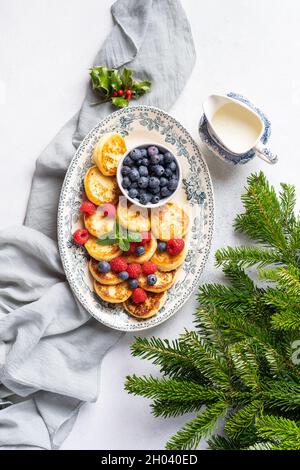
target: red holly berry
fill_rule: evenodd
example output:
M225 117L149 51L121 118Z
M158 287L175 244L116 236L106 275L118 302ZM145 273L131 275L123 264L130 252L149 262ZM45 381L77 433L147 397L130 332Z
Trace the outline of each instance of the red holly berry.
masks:
M145 245L151 241L151 232L147 232L143 231L145 232L141 232L141 239L142 237L141 244L144 245Z
M125 93L125 96L127 100L130 100L132 97L132 91L129 89L127 89Z
M144 302L147 298L147 295L145 291L141 288L135 288L133 291L133 296L132 294L133 302L136 303L140 303Z
M134 278L134 279L138 278L141 273L142 273L142 269L140 264L136 263L130 263L127 268L127 272L128 272L130 278Z
M143 265L143 273L146 275L154 274L157 270L157 265L150 261L146 261Z
M85 213L89 215L93 215L96 211L96 207L92 202L88 201L83 201L80 207L80 212Z
M185 245L185 241L182 239L172 239L167 242L167 250L170 255L177 255L183 250Z
M118 95L121 96L122 96L124 92L123 89L119 89L118 91Z
M110 261L110 264L112 271L116 272L120 273L118 272L126 271L128 266L126 259L122 257L118 257Z
M77 229L73 234L73 238L76 244L82 245L86 243L88 241L89 237L89 232L85 229Z
M102 208L104 217L113 218L115 218L116 213L116 209L114 205L110 203L107 203L102 206Z
M118 94L115 90L112 94L113 97L117 97L118 95Z

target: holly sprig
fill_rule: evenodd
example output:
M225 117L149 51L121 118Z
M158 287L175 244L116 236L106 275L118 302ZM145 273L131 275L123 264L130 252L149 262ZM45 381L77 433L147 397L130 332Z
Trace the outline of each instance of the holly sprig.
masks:
M90 73L93 89L99 92L104 102L111 101L114 106L123 108L128 106L131 99L138 99L150 90L151 86L151 82L149 80L139 81L134 80L133 76L133 72L130 68L125 68L121 71L114 69L109 69L104 66L96 66L90 69Z
M107 245L118 244L120 249L123 251L128 251L130 247L130 242L140 242L142 238L140 233L131 231L125 230L118 224L116 224L113 230L104 237L106 238L99 238L96 243L103 246Z

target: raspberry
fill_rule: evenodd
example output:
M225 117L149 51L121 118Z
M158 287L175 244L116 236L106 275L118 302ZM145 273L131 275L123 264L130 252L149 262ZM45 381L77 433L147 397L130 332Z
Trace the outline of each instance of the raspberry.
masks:
M167 242L167 250L170 255L177 255L184 249L185 243L183 239L172 239Z
M85 213L89 215L93 215L96 211L96 207L92 202L88 201L83 201L80 207L80 212Z
M135 288L133 291L133 296L132 296L134 304L135 303L140 303L144 302L147 298L147 295L145 291L141 288Z
M73 238L76 243L80 245L82 245L86 243L88 241L89 237L89 232L85 229L77 229L73 234Z
M142 273L142 269L140 264L136 263L130 263L127 268L127 272L128 272L130 278L134 278L134 279L138 278L141 273Z
M102 206L102 208L104 217L113 218L115 217L116 213L116 209L114 205L110 203L107 203Z
M142 237L141 244L144 245L145 245L151 241L151 232L141 232L141 239Z
M157 270L157 265L150 261L146 261L143 265L143 273L146 275L154 274Z
M118 272L127 271L128 264L127 263L124 257L118 257L110 261L111 268L114 272Z

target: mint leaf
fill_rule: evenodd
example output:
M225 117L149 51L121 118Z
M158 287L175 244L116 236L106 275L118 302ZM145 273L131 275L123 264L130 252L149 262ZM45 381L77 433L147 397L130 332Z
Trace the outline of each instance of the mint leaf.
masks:
M105 67L93 67L90 71L90 75L92 80L93 88L99 90L103 95L108 96L110 93L110 71Z
M128 106L129 102L129 101L123 98L119 97L113 97L112 100L112 104L118 107L119 107L123 108Z
M132 87L133 83L132 70L130 69L124 68L121 74L121 80L124 88L127 89Z
M119 240L119 246L122 251L128 251L130 247L130 244L128 240L123 238Z
M107 238L103 239L97 239L97 244L101 245L101 246L117 244L118 242L118 240L116 239L110 238Z
M140 233L136 232L132 232L128 231L127 238L129 242L140 242L142 238Z

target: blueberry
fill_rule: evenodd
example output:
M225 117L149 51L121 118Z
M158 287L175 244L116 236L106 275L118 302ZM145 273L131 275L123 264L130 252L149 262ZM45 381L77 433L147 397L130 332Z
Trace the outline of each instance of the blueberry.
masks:
M150 201L152 197L152 195L146 192L142 194L141 193L139 200L141 204L146 205L149 201L150 203Z
M98 264L97 270L102 273L106 273L110 271L111 268L109 263L106 261L100 261Z
M160 186L162 187L167 185L168 181L165 177L161 177L160 180Z
M123 271L118 274L119 278L123 280L124 281L128 280L129 276L129 274L125 271Z
M125 176L122 181L122 185L124 189L125 187L125 189L129 187L131 184L131 183L130 179L126 176Z
M150 188L150 192L155 195L155 194L159 194L160 192L160 188L161 187L157 186L153 188Z
M162 188L161 189L160 193L162 197L167 197L171 195L171 193L167 187L166 186Z
M143 176L139 178L138 183L139 188L144 189L148 187L149 178L145 176Z
M138 167L142 165L142 163L143 159L141 158L138 160L137 160L136 164Z
M137 197L138 195L138 190L134 188L131 188L128 193L129 197L133 199Z
M167 243L162 241L159 241L157 247L157 248L159 252L163 252L166 251L167 247Z
M164 164L169 164L174 160L174 156L169 152L166 152L164 155Z
M159 152L158 148L155 146L149 146L147 150L148 154L150 157L158 154Z
M153 172L156 176L160 176L159 177L163 175L165 171L164 167L160 165L155 165L153 169Z
M153 195L151 201L152 204L157 204L160 200L160 199L159 195Z
M149 274L147 277L147 281L148 285L152 286L156 284L157 280L157 276L154 274Z
M132 159L128 156L124 158L123 163L124 166L128 166L130 167L134 165L134 163Z
M150 158L150 162L155 165L159 163L160 162L160 158L158 154L153 154L155 155L151 155Z
M139 174L138 170L135 168L133 168L130 173L129 176L129 177L131 181L136 181L138 180L140 175Z
M177 170L177 166L175 162L176 161L172 161L168 166L172 172L176 172Z
M159 184L160 182L158 178L153 176L149 178L149 183L148 183L150 188L154 188L159 187Z
M121 174L124 176L130 175L129 174L131 170L132 169L128 166L123 166L121 170Z
M164 155L162 154L157 155L159 156L159 164L163 165L164 159Z
M166 168L165 171L165 175L167 178L171 178L173 175L173 173L171 169L170 168Z
M130 189L137 189L138 187L138 182L136 181L134 182L132 182L130 186Z
M178 185L178 180L176 178L172 178L168 183L168 189L171 191L175 191Z
M130 155L132 159L132 160L136 161L140 159L141 158L141 154L140 149L138 149L136 148L131 151Z
M147 167L148 166L150 162L149 162L148 158L143 158L142 161L142 165Z
M137 245L139 246L136 246L135 251L135 253L139 256L143 255L145 252L145 247L141 245Z
M147 156L147 149L145 148L140 148L141 157L144 158Z
M138 287L138 281L135 279L129 279L129 281L128 282L131 289L134 289Z
M142 165L140 166L138 171L139 171L140 176L148 176L148 168L145 166Z

